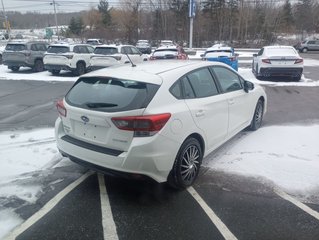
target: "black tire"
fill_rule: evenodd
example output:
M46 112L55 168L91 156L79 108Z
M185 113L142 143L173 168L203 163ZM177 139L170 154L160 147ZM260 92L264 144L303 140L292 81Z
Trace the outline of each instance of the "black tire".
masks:
M40 72L44 71L44 65L42 60L40 59L39 59L35 61L34 68L33 67L34 72Z
M54 76L59 75L60 71L61 70L51 70L49 71L53 74L51 75L56 75Z
M188 187L192 185L198 175L203 156L202 150L200 144L198 140L194 138L188 138L181 146L176 158L172 169L168 178L168 184L174 188L179 189L183 189Z
M261 127L263 117L264 109L264 102L260 99L259 99L256 105L256 106L253 117L251 123L249 127L249 130L254 131Z
M307 53L308 51L308 49L306 48L304 48L300 51L303 53Z
M262 76L259 75L258 69L258 65L257 63L255 71L255 75L256 79L261 80L262 80Z
M12 66L8 68L10 69L14 72L18 72L20 68L19 66Z
M86 67L84 63L82 62L78 62L77 65L76 69L73 71L73 74L77 76L83 75L86 71Z

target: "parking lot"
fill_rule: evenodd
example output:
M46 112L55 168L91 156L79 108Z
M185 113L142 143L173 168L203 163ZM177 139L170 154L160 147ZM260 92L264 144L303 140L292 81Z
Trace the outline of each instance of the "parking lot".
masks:
M244 140L253 136L251 132L243 131L215 152L205 158L199 177L194 186L182 191L176 191L163 184L157 184L147 181L122 179L98 174L87 170L71 162L57 153L54 144L53 132L38 133L33 136L33 129L52 129L57 115L53 102L61 98L72 85L76 78L66 74L58 77L49 75L42 79L44 73L34 73L27 69L13 73L1 66L0 70L4 72L0 81L0 96L2 104L0 115L0 131L13 139L17 138L16 142L4 142L0 147L2 153L8 152L11 148L24 150L26 146L30 147L33 156L45 155L38 146L45 144L54 157L36 171L30 171L11 181L7 179L0 179L0 217L10 216L13 211L17 220L10 234L2 239L196 239L284 239L317 239L319 235L319 186L312 186L309 192L306 185L295 189L289 189L272 179L249 173L240 175L242 164L235 168L229 168L250 157L245 149L239 152L240 158L231 149ZM319 122L319 72L317 64L319 54L315 53L301 54L305 59L304 75L301 81L296 83L280 78L269 81L257 81L251 73L251 57L244 55L240 59L240 72L246 79L263 84L268 96L268 109L262 130L270 130L279 126L287 127L289 137L302 140L302 135L294 132L292 126L317 126ZM319 160L319 151L313 152L316 159L312 159L289 152L291 148L287 148L285 154L294 156L289 159L297 159L307 164L311 160ZM287 179L294 181L319 177L313 172L304 173L301 169L300 179ZM274 152L270 149L260 160L266 161L275 155L280 159L281 152ZM15 186L17 192L4 195L5 186ZM272 140L280 139L281 131L273 130ZM19 139L24 130L29 134L24 142ZM289 177L289 162L286 169L278 172ZM256 170L262 171L264 163L256 164ZM318 135L308 142L315 143L319 140ZM259 145L263 145L263 141L255 137ZM20 152L21 158L28 155ZM286 145L279 141L283 149ZM24 189L32 189L24 194ZM10 210L10 214L1 214ZM220 156L231 156L225 159ZM38 191L32 191L38 186ZM239 50L245 52L250 50Z

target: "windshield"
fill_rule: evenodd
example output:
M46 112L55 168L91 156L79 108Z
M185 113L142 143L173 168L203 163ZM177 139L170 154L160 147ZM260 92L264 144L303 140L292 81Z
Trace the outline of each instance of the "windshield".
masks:
M111 47L99 47L95 48L94 52L95 54L99 54L108 55L117 54L118 52L117 48Z
M46 51L49 53L65 53L69 52L69 47L65 46L49 46L48 50Z
M130 80L102 77L83 77L78 80L66 96L65 99L71 105L82 108L89 109L93 109L97 111L110 112L125 111L143 108L145 108L154 96L160 85L158 85Z

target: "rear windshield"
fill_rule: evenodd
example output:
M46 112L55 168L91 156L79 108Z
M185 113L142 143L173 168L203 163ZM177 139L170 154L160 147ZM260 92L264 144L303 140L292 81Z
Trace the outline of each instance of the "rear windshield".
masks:
M5 50L16 51L22 51L27 49L26 45L22 44L7 44Z
M46 51L49 53L65 53L69 52L69 47L65 46L49 46L48 50Z
M65 97L66 102L70 105L82 108L105 112L113 112L126 111L144 108L147 106L154 96L160 85L158 85L130 80L102 77L82 77L77 81Z
M175 49L176 48L172 49L167 49L163 48L165 49L158 49L154 51L154 53L159 52L178 52L177 48Z
M209 53L213 53L220 52L224 53L222 52L232 53L232 50L210 50L206 52L206 54Z
M297 54L295 50L292 48L270 48L268 49L267 50L267 55L276 56L282 56L283 54L286 55L295 55Z
M118 52L117 48L107 47L99 47L95 48L94 52L95 54L99 54L108 55L117 54Z

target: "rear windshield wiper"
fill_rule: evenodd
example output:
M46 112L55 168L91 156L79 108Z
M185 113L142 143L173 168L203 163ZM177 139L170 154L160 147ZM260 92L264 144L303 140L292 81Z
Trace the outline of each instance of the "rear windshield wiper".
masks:
M96 103L85 103L86 106L90 108L96 108L111 107L115 107L119 105L112 103L108 103L98 102Z

